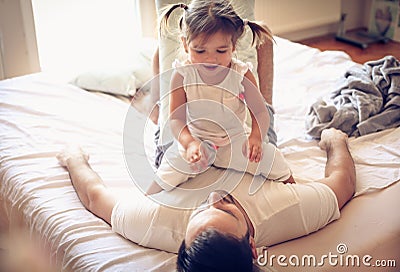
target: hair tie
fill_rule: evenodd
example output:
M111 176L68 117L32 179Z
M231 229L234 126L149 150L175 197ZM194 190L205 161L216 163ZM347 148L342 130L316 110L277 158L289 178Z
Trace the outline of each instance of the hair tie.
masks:
M180 8L181 8L185 10L189 9L188 8L188 6L186 4L182 3L180 4Z
M244 19L243 20L243 25L246 26L248 25L249 21L250 20Z

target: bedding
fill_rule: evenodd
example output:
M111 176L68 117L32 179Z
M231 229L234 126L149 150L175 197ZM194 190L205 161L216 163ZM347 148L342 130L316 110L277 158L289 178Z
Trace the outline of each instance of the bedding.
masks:
M133 65L127 65L117 64L111 65L107 63L102 67L84 72L77 75L69 82L83 89L90 91L98 91L106 93L131 97L135 95L137 90L144 87L145 83L151 79L152 75L151 60L157 44L156 40L149 38L142 38L135 53Z
M149 169L155 149L152 139L157 127L147 120L146 95L131 105L128 99L101 92L89 92L60 78L44 73L40 73L0 81L0 176L1 232L23 228L30 235L23 242L28 243L31 238L39 241L56 270L69 271L174 271L176 256L163 251L141 247L112 232L110 226L86 210L80 202L72 186L67 171L58 164L55 155L67 144L79 144L90 153L90 161L92 166L110 187L125 198L137 190L131 176L140 175L140 179L150 179L153 174ZM399 266L400 238L400 217L398 213L400 186L400 128L396 127L348 140L356 164L357 178L356 196L343 209L341 218L316 233L267 248L260 248L259 269L265 271L329 271L334 266L327 261L320 265L296 266L294 256L314 255L318 258L330 252L339 256L373 256L368 261L375 266L374 271L396 271L392 259ZM350 68L359 65L353 62L346 53L334 51L322 51L275 37L274 61L275 65L274 92L275 126L278 136L278 143L292 170L297 182L307 182L324 176L325 154L318 147L317 142L306 135L305 118L310 105L333 90L341 76ZM372 268L362 263L351 271L362 271ZM278 264L276 257L270 262L271 255L288 257ZM335 271L346 270L349 266L335 264ZM386 267L377 267L376 260L386 260ZM129 159L131 169L137 169L138 173L132 174L126 165Z
M316 138L320 138L321 133L324 128L333 127L341 130L351 136L360 136L390 128L398 127L400 123L400 61L393 56L386 56L380 60L367 62L362 67L356 66L349 69L342 78L342 82L330 93L326 100L320 100L313 104L307 114L306 125L307 134Z

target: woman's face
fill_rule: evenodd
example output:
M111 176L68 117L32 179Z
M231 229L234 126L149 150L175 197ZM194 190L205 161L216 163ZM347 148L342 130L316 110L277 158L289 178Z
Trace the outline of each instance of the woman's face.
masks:
M211 72L217 69L218 66L226 67L230 67L231 62L233 53L235 48L232 42L232 36L220 31L216 33L209 36L202 34L196 37L188 42L184 37L183 40L185 50L188 54L190 62L193 64L202 64L204 68Z
M241 239L246 235L248 228L245 218L241 210L238 208L230 195L223 191L211 192L206 202L193 212L190 218L185 239L186 243L189 244L202 232L208 228L212 228L222 233L228 234Z

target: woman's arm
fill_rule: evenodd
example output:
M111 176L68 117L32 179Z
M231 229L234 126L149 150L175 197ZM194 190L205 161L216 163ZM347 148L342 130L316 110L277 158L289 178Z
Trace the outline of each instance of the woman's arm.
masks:
M153 77L151 81L150 96L151 103L152 109L149 116L150 120L152 120L154 124L158 124L159 114L159 107L158 103L160 99L160 78L159 80L160 74L159 51L159 47L157 46L156 50L153 55L152 60L152 72Z
M259 85L260 91L262 95L268 104L272 105L273 99L273 81L274 73L273 50L273 41L268 40L264 43L257 47L257 59L258 63L257 67L257 71L259 79Z

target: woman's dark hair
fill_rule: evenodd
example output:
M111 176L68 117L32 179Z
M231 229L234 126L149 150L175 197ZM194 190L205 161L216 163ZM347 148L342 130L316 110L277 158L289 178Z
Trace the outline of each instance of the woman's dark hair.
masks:
M247 233L241 240L231 235L224 234L212 228L209 228L198 235L190 245L186 245L185 240L181 244L178 254L177 263L177 270L180 272L209 272L213 271L217 272L228 271L239 271L244 272L249 271L253 271L253 261L252 250L249 241L249 233Z
M179 22L180 29L188 42L202 34L208 37L220 31L231 35L233 45L236 45L237 40L244 34L246 25L249 26L253 34L253 43L261 44L268 40L273 40L272 35L268 28L263 23L240 18L231 5L230 1L226 0L193 0L189 6L183 3L173 4L166 7L161 15L160 28L161 33L166 29L168 29L167 24L169 18L174 10L178 8L183 9L184 13Z

